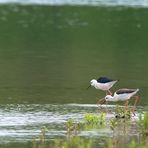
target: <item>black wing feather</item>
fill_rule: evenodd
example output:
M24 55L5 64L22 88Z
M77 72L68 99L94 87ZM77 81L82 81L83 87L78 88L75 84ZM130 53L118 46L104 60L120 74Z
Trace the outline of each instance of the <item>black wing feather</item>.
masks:
M102 83L107 83L113 81L115 81L107 77L101 77L97 79L97 82Z
M116 94L125 94L132 93L136 90L134 89L118 89L120 90L116 91Z

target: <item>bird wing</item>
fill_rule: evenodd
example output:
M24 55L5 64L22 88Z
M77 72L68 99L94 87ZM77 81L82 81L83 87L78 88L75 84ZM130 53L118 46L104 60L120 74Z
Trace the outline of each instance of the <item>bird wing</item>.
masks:
M101 77L97 79L97 82L102 83L107 83L113 81L115 81L107 77Z
M127 94L135 92L137 89L131 89L123 88L125 89L120 89L116 91L116 94L119 94L117 95L122 94Z

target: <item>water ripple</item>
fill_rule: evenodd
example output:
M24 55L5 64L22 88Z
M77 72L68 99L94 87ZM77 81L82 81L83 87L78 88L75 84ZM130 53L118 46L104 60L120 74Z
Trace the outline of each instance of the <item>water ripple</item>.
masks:
M40 5L80 5L97 6L118 6L135 7L148 7L148 0L141 0L143 1L139 0L90 0L92 1L88 0L0 0L0 3L4 4L9 3L13 3L27 5L33 4Z
M86 112L96 114L98 114L97 105L93 104L65 104L61 105L51 104L42 104L44 105L36 104L27 105L23 104L10 104L8 105L0 105L0 143L17 142L32 140L33 135L34 136L39 135L41 127L46 126L49 130L48 134L46 135L50 138L57 136L65 136L66 134L66 128L65 123L68 119L72 119L77 122L82 122L83 120L84 115ZM98 135L107 136L107 135L112 132L108 129L104 129L104 130L99 129L99 133L97 130L86 131L82 131L79 136L94 136L94 137ZM114 114L109 114L105 117L109 118L112 118ZM113 106L110 105L109 108L111 109Z

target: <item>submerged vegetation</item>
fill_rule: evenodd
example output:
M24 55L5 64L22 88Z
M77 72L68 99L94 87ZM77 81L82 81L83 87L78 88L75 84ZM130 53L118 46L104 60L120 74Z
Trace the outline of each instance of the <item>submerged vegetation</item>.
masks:
M139 114L138 118L134 117L129 118L131 117L126 113L131 113L129 112L123 112L123 110L120 110L119 106L116 107L117 111L114 118L109 119L105 118L105 113L100 113L99 115L95 114L89 113L84 114L83 121L81 122L77 122L71 119L68 120L65 127L66 129L65 137L53 139L48 140L48 133L46 137L46 133L50 132L48 131L46 127L41 128L40 134L38 137L34 137L33 140L33 148L44 148L48 147L53 148L76 148L74 147L81 148L94 148L100 146L100 147L115 148L120 146L122 148L128 147L131 148L147 148L148 146L147 139L148 141L148 112L142 113ZM100 132L100 129L108 129L112 131L112 135L108 136L104 139L103 138L103 142L104 143L100 142L100 137L96 138L84 137L81 134L82 132L87 131L92 131L94 130ZM130 137L131 128L136 128L137 132L135 137ZM125 116L120 116L116 117L116 114L121 114ZM127 140L130 139L130 141Z

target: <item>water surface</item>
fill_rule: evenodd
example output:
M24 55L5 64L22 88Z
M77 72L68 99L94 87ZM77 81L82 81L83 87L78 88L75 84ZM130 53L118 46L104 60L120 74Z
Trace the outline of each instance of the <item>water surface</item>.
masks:
M0 145L4 144L8 146L11 142L12 144L19 143L25 143L29 145L31 145L34 137L39 137L41 130L41 128L45 126L48 128L48 132L46 134L46 139L51 140L55 138L66 138L67 136L66 122L71 119L72 120L76 123L81 122L79 123L84 123L84 116L86 113L90 113L95 115L99 115L97 107L97 105L93 104L65 104L61 105L53 104L46 104L42 105L38 104L27 105L19 104L17 105L11 104L7 105L1 105L0 108ZM112 137L113 132L109 126L104 127L106 128L91 129L85 130L87 131L81 129L79 136L83 137L84 138L92 138L92 137L97 139L98 137L102 138L107 137ZM137 128L132 125L133 124L138 120L138 115L136 111L136 116L133 116L131 120L131 125L132 127L131 132L131 136L135 136L136 135L138 136L137 132ZM105 116L106 120L108 120L114 118L115 116L114 110L115 106L109 105L108 108L109 106L110 113L106 114ZM139 112L143 112L144 108L139 106L138 109ZM121 136L122 134L122 128L121 130ZM107 106L102 106L105 107ZM98 126L99 128L99 123Z
M140 105L148 105L147 96L147 83L148 79L146 76L147 72L147 60L148 54L147 50L148 46L147 37L148 37L147 30L148 23L147 18L148 14L148 10L143 8L103 7L93 7L77 6L73 7L67 6L29 6L7 5L1 5L0 8L0 60L0 80L1 84L0 91L0 103L68 103L96 103L97 99L103 97L104 93L93 88L86 90L91 79L96 78L102 75L106 75L112 78L121 80L112 89L113 93L116 89L123 88L139 88Z
M148 7L148 0L142 0L144 1L138 0L109 0L90 0L92 1L88 0L0 0L0 3L5 4L9 3L14 4L20 4L27 5L25 4L30 5L31 4L38 5L53 5L51 6L56 5L79 5L82 6L80 5L88 6L86 5L91 6L118 6L135 7Z
M65 123L68 119L73 118L74 120L82 122L83 116L86 112L91 112L98 115L96 104L98 98L104 97L105 93L92 88L86 90L91 79L96 78L102 75L106 75L112 78L121 80L110 90L114 91L120 88L140 88L138 94L140 98L138 102L138 111L146 110L148 105L147 97L148 95L147 87L148 78L147 76L148 72L147 68L148 58L148 44L147 40L148 36L148 17L147 0L143 1L125 1L121 0L93 1L47 1L16 1L4 1L0 0L0 85L0 143L2 147L6 146L11 147L23 147L23 142L25 147L32 147L32 138L40 133L40 128L45 125L50 131L46 134L50 140L56 137L65 137L66 130ZM100 137L104 139L108 136L112 136L112 131L108 128L104 130L94 131L81 131L80 136L88 138L92 137L96 138ZM136 130L132 128L130 138L136 135ZM132 106L133 102L131 99L130 103Z

